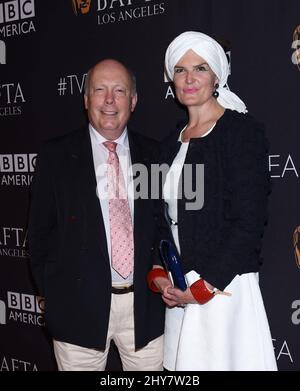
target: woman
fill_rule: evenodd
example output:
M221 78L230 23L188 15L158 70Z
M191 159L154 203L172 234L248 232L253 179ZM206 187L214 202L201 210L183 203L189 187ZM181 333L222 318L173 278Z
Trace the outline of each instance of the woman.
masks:
M187 107L188 123L173 134L163 143L163 160L171 165L163 189L163 195L168 208L172 237L180 254L188 287L185 292L173 287L166 273L160 265L155 265L147 277L151 290L160 291L166 304L165 348L164 367L169 370L277 370L268 323L258 283L258 273L261 261L259 256L266 214L269 181L266 142L261 125L248 115L245 105L236 95L225 88L229 71L228 61L222 47L212 38L199 32L185 32L173 40L166 51L165 64L167 74L174 83L177 97L180 103ZM201 208L195 209L186 195L186 188L190 183L194 189L204 188L204 202ZM204 165L204 183L201 183L201 176L195 167L200 164ZM187 176L185 170L188 166L193 168L190 180L186 180ZM166 239L167 234L163 233L161 239ZM164 223L160 222L162 233Z

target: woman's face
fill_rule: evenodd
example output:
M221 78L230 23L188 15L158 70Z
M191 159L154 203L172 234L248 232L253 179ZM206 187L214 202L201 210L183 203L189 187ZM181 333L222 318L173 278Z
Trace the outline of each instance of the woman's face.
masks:
M191 106L200 106L202 105L211 99L213 99L212 94L215 89L215 85L218 81L218 79L204 59L191 50L188 50L174 67L174 83L178 100L184 105L188 107Z

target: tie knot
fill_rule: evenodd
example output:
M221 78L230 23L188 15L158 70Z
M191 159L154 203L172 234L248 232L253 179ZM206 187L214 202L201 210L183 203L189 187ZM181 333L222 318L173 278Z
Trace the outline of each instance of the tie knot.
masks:
M102 144L111 152L116 152L117 143L115 142L109 141L107 141Z

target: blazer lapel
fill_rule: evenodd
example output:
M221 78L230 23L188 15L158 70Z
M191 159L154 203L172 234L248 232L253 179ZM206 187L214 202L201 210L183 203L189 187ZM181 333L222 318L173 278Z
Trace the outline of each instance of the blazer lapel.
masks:
M78 132L70 149L70 156L72 163L72 168L74 172L72 176L76 178L75 183L75 191L78 197L79 205L81 209L83 220L83 246L87 246L90 227L88 225L92 220L92 229L96 229L96 235L99 239L102 255L108 259L108 254L106 236L102 213L99 199L96 192L97 186L93 157L91 142L88 128L85 128Z

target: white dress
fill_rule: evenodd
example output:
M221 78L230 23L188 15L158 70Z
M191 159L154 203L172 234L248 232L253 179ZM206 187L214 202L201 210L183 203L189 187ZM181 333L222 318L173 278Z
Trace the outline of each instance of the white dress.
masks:
M166 369L173 371L262 371L277 370L276 361L268 322L258 282L258 273L247 273L235 277L224 291L231 293L231 296L217 295L210 301L204 305L194 304L188 304L183 308L177 307L166 310L164 365ZM177 221L177 192L179 180L189 143L182 143L181 147L171 166L167 176L163 191L165 200L169 206L169 215L172 220ZM186 274L186 279L189 286L201 277L194 270ZM175 243L179 252L178 227L173 225L172 230ZM212 127L203 137L212 131Z

